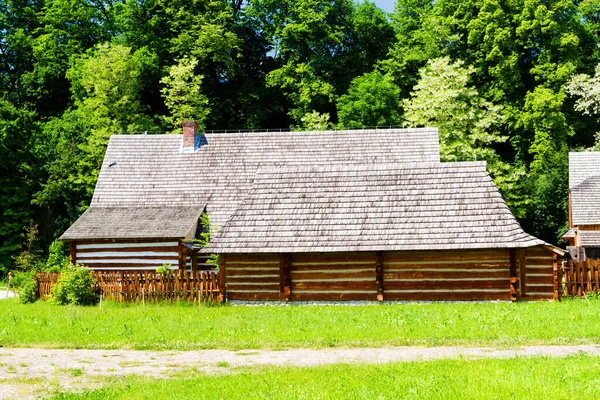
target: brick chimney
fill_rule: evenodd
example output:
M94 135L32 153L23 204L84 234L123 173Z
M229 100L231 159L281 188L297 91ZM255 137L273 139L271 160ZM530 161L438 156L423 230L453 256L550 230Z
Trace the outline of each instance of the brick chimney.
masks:
M197 149L199 141L197 135L198 127L198 123L192 120L186 120L182 122L183 138L182 148L182 152L193 152Z

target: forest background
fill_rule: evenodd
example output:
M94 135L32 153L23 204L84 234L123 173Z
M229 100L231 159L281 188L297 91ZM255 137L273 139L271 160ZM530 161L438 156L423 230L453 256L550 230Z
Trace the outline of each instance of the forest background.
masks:
M390 15L370 2L305 0L0 0L0 278L9 268L26 269L45 260L49 245L88 207L110 134L177 133L182 119L196 119L205 130L266 129L288 127L292 130L314 130L380 126L430 126L439 127L443 160L487 160L490 173L524 230L554 244L567 229L568 151L598 148L600 125L600 0L399 0Z

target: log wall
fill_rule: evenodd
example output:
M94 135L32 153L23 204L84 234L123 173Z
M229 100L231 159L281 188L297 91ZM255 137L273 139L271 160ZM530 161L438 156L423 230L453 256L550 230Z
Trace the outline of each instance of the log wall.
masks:
M291 278L291 291L290 300L295 301L326 300L332 301L343 300L377 300L377 289L375 275L375 252L361 253L297 254L292 254L290 262Z
M443 301L466 300L544 300L557 298L556 257L551 251L541 247L519 250L500 249L488 250L333 253L275 254L227 254L222 266L227 296L229 300L281 300L304 301L371 300L409 301L414 300L436 300Z
M232 300L280 300L280 257L278 254L238 255L223 255L221 260L226 272L224 281L220 284L226 288L227 299Z
M510 252L506 249L501 250L469 251L402 252L390 252L384 254L384 299L390 300L511 300L510 287Z
M162 241L139 241L119 242L115 243L111 242L76 242L72 243L71 254L72 261L83 264L92 269L97 270L119 270L123 271L130 270L154 270L164 264L170 264L175 267L179 266L181 250L179 241L175 240L164 240Z

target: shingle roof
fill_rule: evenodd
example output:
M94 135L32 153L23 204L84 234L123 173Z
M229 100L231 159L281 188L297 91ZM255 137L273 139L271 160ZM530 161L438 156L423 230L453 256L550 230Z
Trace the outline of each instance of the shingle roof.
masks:
M320 132L286 132L207 134L202 138L202 145L195 153L181 153L182 135L124 135L111 137L91 204L92 207L149 207L205 204L214 226L221 226L234 211L250 190L257 169L261 166L300 165L322 163L335 164L389 162L439 162L439 142L437 129L420 128L416 129L394 129Z
M600 224L600 204L598 200L600 197L600 152L579 152L575 153L569 153L569 186L571 193L572 224L576 226L583 225Z
M487 172L485 162L456 163L443 163L343 165L276 168L262 168L257 175L253 188L249 195L203 251L209 253L378 251L455 249L472 248L515 248L541 245L545 243L525 233L521 228L505 204Z
M578 232L580 240L580 245L584 247L600 247L600 231L579 230Z
M195 226L204 208L204 204L199 206L155 207L91 207L61 236L61 240L106 239L158 238L184 238Z

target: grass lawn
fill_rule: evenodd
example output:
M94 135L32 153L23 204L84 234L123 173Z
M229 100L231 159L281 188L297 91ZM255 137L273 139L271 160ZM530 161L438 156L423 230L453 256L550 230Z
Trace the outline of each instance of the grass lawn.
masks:
M105 301L101 310L98 306L90 307L59 306L41 302L21 306L15 298L0 301L0 346L9 347L82 348L108 349L127 348L132 349L177 350L221 348L225 349L359 347L397 346L406 345L480 345L511 346L529 344L567 344L600 343L600 331L598 323L600 300L567 300L558 302L502 303L428 303L380 304L353 306L205 306L201 307L185 304L122 305Z
M158 398L183 399L383 399L570 399L582 396L595 396L600 385L600 357L577 356L562 359L550 358L527 358L471 360L449 360L372 365L364 364L358 365L338 364L329 366L307 368L279 367L238 369L226 374L209 375L192 371L171 379L157 380L131 376L114 380L103 388L79 394L69 392L56 394L54 399L154 399Z

